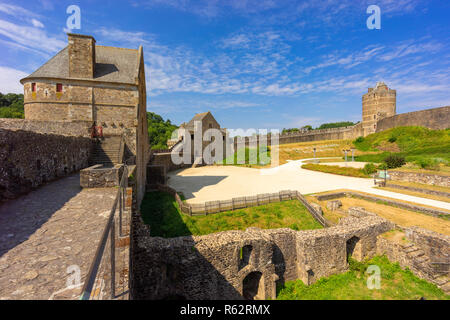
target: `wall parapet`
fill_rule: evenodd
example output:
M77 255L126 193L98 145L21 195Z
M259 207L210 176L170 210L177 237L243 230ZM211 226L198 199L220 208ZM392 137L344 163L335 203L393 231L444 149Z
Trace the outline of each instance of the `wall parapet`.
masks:
M121 177L124 170L124 166L122 164L118 164L113 167L105 167L101 164L96 164L96 165L86 168L80 171L80 186L84 188L97 188L114 187L119 186Z
M0 129L0 200L11 199L28 192L41 185L52 180L72 174L84 168L88 167L88 160L92 151L92 140L88 138L82 137L64 136L51 134L43 134L29 131Z
M15 131L20 130L34 132L44 134L52 134L66 136L73 136L90 137L90 132L89 130L92 125L92 121L42 121L38 120L16 119L10 119L0 118L0 128L7 130Z

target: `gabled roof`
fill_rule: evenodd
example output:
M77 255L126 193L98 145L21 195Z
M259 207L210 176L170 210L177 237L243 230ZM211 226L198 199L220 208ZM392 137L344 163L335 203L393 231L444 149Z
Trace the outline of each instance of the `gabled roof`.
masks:
M197 114L187 123L186 128L194 128L194 122L197 121L201 121L209 114L207 113L212 114L209 111L208 112L200 113Z
M96 62L94 72L94 78L87 80L110 82L134 84L138 78L139 54L140 50L101 46L95 45ZM69 68L68 47L65 47L42 66L30 75L20 81L35 78L47 78L70 79L75 79L69 77Z

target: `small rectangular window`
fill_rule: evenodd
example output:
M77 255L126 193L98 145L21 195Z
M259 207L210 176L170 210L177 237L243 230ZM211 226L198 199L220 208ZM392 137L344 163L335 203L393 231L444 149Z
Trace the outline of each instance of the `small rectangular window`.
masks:
M62 91L62 84L58 83L56 86L56 92L61 93Z
M32 92L36 92L36 83L32 83L31 88L32 86Z

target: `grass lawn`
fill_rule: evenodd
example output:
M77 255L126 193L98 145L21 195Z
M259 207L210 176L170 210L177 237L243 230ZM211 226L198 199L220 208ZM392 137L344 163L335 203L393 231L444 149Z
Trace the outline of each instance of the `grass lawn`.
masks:
M450 129L442 130L431 130L423 127L413 126L407 127L398 127L377 133L372 134L358 141L358 139L353 142L357 149L361 151L378 151L379 153L373 154L369 154L357 156L357 161L381 162L392 153L405 157L407 162L423 163L425 169L428 165L438 168L436 164L443 163L448 164L450 161Z
M202 235L229 230L244 230L249 227L258 227L264 229L281 228L285 227L297 230L319 229L323 227L316 221L302 204L296 200L286 201L238 210L224 212L202 216L195 216L191 217L180 212L178 205L171 195L163 192L149 192L145 196L141 205L141 212L144 222L150 226L150 231L152 236L158 236L167 238L180 236L197 235Z
M435 299L442 300L449 300L450 296L446 294L436 286L417 277L410 270L404 270L396 263L392 263L384 256L377 256L370 260L362 263L352 260L350 263L350 271L342 274L333 275L329 277L320 279L315 283L308 287L300 280L286 282L284 286L277 288L277 299L280 300L416 300L423 297L429 300ZM380 268L381 274L380 289L368 289L367 285L367 281L369 274L365 273L369 265L376 265Z
M324 165L308 163L301 166L301 168L309 170L317 171L334 174L348 176L363 178L371 178L371 176L367 174L364 173L362 169L349 167L342 167L338 166Z

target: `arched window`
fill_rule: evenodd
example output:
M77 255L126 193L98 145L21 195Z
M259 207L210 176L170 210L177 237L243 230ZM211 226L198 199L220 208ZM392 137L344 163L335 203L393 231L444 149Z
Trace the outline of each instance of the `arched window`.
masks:
M241 269L248 265L250 261L250 258L252 250L252 246L250 245L246 245L240 249L239 258L239 269Z

